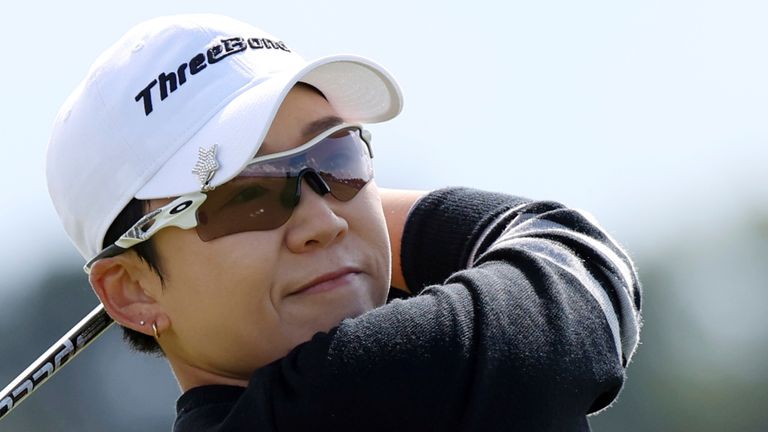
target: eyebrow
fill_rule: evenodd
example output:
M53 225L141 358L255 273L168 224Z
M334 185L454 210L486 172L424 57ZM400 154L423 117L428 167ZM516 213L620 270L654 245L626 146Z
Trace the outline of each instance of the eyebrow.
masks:
M327 116L311 122L305 126L302 130L302 135L304 140L308 140L327 130L344 122L344 120L337 116Z

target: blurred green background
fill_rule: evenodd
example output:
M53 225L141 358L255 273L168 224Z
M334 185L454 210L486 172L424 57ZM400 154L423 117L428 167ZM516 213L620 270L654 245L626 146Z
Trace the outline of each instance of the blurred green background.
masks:
M204 11L228 14L268 30L308 59L348 51L378 60L398 78L406 97L403 115L384 125L373 125L377 181L382 186L430 189L450 185L464 185L562 202L591 211L632 254L639 269L645 292L641 344L628 372L628 381L615 404L589 420L594 431L768 431L768 319L763 311L768 304L768 178L765 167L768 157L768 57L764 54L768 33L768 5L760 1L528 2L317 2L171 1L159 3L142 0L124 4L18 2L4 6L0 21L3 49L0 143L5 186L0 189L0 361L0 386L4 386L97 304L80 269L83 262L67 239L48 200L44 178L45 146L55 112L98 54L134 24L156 15ZM179 390L164 361L128 352L113 328L0 423L1 431L101 431L170 430Z

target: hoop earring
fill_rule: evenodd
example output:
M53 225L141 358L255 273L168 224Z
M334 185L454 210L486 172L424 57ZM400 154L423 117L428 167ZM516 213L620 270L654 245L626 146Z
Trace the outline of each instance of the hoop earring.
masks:
M159 335L156 324L154 321L151 326L153 330L155 338L158 339L159 339L160 336Z

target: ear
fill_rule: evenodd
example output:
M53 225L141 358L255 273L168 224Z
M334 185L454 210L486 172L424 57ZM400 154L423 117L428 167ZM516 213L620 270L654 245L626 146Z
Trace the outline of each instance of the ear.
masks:
M159 321L165 321L167 318L161 306L157 301L162 291L160 277L149 269L132 250L117 256L103 259L98 261L92 266L89 279L91 285L109 315L119 324L150 336L154 335L150 324Z

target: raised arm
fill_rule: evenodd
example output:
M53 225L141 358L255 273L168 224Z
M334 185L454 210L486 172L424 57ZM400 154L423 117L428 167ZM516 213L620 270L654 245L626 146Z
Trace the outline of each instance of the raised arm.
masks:
M388 230L392 254L392 277L391 286L410 293L402 274L401 263L401 241L404 227L409 213L416 201L427 193L423 191L406 190L379 188L383 208Z
M385 191L383 197L394 245L400 244L400 276L415 295L405 300L395 300L356 318L346 320L328 333L320 333L279 361L258 370L229 416L212 430L223 431L243 417L273 430L400 431L532 430L543 431L589 431L586 415L604 408L615 399L625 380L625 369L637 345L639 330L640 288L632 263L623 251L587 214L554 203L453 187L427 194Z

